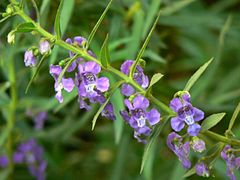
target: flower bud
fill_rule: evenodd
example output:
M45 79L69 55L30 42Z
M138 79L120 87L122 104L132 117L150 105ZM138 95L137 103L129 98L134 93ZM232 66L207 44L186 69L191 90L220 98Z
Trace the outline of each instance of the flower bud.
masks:
M51 48L50 43L46 40L42 40L39 45L39 50L42 55L43 55L50 52Z
M204 151L206 149L205 144L205 142L197 137L198 136L194 136L192 139L191 144L192 149L196 152L200 152L200 153Z
M207 177L209 177L209 170L206 164L202 162L198 163L197 163L195 167L196 171L196 174L200 176Z
M35 66L36 64L36 58L33 53L33 50L27 50L24 55L24 62L26 67L31 66Z
M7 42L10 44L14 44L15 42L15 31L14 30L10 32L7 37Z

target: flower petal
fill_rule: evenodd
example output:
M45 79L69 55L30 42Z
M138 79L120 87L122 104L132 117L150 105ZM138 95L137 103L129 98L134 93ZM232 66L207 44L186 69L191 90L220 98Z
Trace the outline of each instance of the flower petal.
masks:
M151 129L149 127L145 126L142 127L137 130L137 131L139 135L143 135L142 134L146 136L149 136L151 132Z
M55 97L58 101L60 103L64 102L63 101L63 99L61 91L58 91L55 96Z
M169 105L172 110L176 112L178 112L179 109L183 107L181 100L179 98L175 98L171 100L170 105Z
M142 88L146 89L147 88L149 84L149 80L147 76L145 75L144 74L142 78L143 78L142 86L141 84Z
M72 78L62 78L62 83L63 87L67 92L71 92L73 89L75 85L74 86L74 82Z
M74 71L77 65L76 61L73 61L69 67L68 66L67 72L71 72Z
M131 85L124 83L121 88L121 93L126 96L128 97L135 93L135 91L133 87Z
M183 129L185 124L184 125L184 121L183 121L177 117L173 117L172 119L171 117L171 125L172 129L178 132L182 130Z
M189 126L187 132L188 130L188 134L191 136L197 136L201 129L201 126L200 125L195 123L196 124L193 124Z
M125 60L123 64L122 64L120 69L121 71L122 72L127 75L129 74L131 65L133 64L133 60L126 60L126 62Z
M133 107L136 108L140 108L145 110L149 105L149 100L143 96L141 95L137 95L133 100Z
M109 79L105 77L100 77L102 78L98 78L96 82L96 86L98 90L101 90L99 91L104 92L108 90L109 86Z
M128 108L130 110L134 109L131 102L127 99L126 100L125 98L124 103Z
M94 74L98 74L101 70L101 69L100 65L95 62L91 61L89 61L85 63L84 66L84 70L87 72L92 72Z
M149 124L153 126L153 125L157 124L160 120L160 114L157 110L157 109L154 108L152 109L148 112L147 113L147 118L149 122Z
M125 121L129 123L130 118L129 113L125 110L121 111L120 112L121 117L122 116Z
M194 116L193 117L195 121L199 121L203 119L204 117L204 112L203 111L199 109L194 107L193 109L194 111Z
M79 96L86 97L87 93L86 94L86 90L83 83L82 81L78 87L78 92Z
M58 65L50 65L50 73L55 79L55 81L57 77L58 79L58 77L61 73L62 71L62 67Z

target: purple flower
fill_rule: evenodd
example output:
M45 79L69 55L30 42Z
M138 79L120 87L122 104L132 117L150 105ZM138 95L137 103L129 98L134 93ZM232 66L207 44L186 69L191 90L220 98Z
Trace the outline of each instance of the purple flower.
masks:
M172 129L178 132L182 130L186 123L188 126L188 134L191 136L197 136L200 130L201 130L201 126L200 125L196 123L204 118L204 112L192 106L190 102L190 97L188 93L186 93L181 97L172 99L170 103L170 108L176 112L177 114L177 116L172 118L171 121L171 125Z
M206 149L205 144L205 142L197 137L195 136L194 136L190 144L191 144L192 149L196 152L200 152L200 153L204 151Z
M24 62L26 67L30 66L31 67L36 65L36 57L34 55L33 50L27 50L24 55Z
M42 40L39 45L39 50L42 55L43 55L50 52L51 48L50 43L46 40Z
M113 105L110 103L108 103L105 107L101 113L102 116L112 120L115 120L116 118L115 114L114 116L114 112Z
M69 44L74 45L78 47L83 48L87 42L87 41L84 37L78 36L77 36L73 38L73 40L69 38L66 39L66 42ZM77 63L83 61L83 58L77 58L76 60L72 62L72 64L68 67L67 71L70 72L74 71L77 66ZM73 52L69 51L69 55L71 59L75 54Z
M33 118L33 120L35 124L35 129L38 129L39 130L43 128L44 124L47 119L47 112L43 111L44 112L40 112L36 114Z
M221 157L225 160L227 166L227 170L226 173L228 177L230 177L231 180L236 180L236 178L234 174L234 170L235 168L239 168L239 159L235 157L235 156L232 150L233 150L230 145L226 145L221 153Z
M55 67L55 65L51 65L50 68L50 74L54 77L55 83L54 87L56 92L56 96L55 94L56 99L60 102L58 103L62 103L63 101L62 93L62 89L66 90L67 92L71 92L73 89L75 85L74 86L74 82L72 78L66 78L62 77L62 79L60 83L58 83L58 78L62 71L62 70L61 66L56 65Z
M183 145L183 140L181 136L174 132L173 132L169 134L167 140L167 145L178 157L184 168L189 169L191 166L191 162L189 160L190 149L190 145L189 142L185 142Z
M98 74L100 73L101 69L100 65L92 61L90 61L83 64L79 64L78 69L79 71L77 75L76 74L76 79L78 88L78 92L80 99L81 97L84 102L83 98L89 98L90 102L94 102L98 101L98 98L102 96L102 93L107 91L109 88L109 79L105 77L102 77L98 78ZM79 106L82 107L86 106L83 104ZM82 102L80 101L80 103L84 103Z
M209 170L207 166L204 162L199 162L201 163L197 163L195 167L196 173L197 175L205 177L209 177Z
M19 145L16 152L15 152L13 156L13 161L17 164L21 164L23 163L27 164L29 171L37 180L44 180L45 178L45 172L47 164L45 160L43 158L43 148L39 145L37 143L34 139L32 139Z
M133 74L133 80L143 88L145 89L147 88L149 84L149 80L147 76L145 75L141 66L137 65L135 72ZM131 85L127 84L123 84L122 87L121 91L123 95L127 96L127 97L131 95L135 92L134 88ZM126 60L121 66L121 70L124 74L129 75L131 66L135 62L132 60Z
M128 99L124 99L126 100L124 102L128 109L128 111L124 110L120 112L120 113L124 119L134 130L134 137L139 140L137 141L143 142L140 137L141 135L148 136L149 136L151 132L151 128L149 127L156 125L160 120L160 113L154 108L153 107L150 111L146 111L149 106L149 100L143 96L141 95L137 95L133 100L131 103Z
M1 155L0 158L0 167L2 168L6 168L8 166L9 162L8 157L5 155Z

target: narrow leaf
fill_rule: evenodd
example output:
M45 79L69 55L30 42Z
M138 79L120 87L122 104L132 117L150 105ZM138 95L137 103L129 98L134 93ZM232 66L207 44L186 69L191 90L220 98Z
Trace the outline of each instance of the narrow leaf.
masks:
M19 25L16 27L15 32L25 32L23 33L27 32L30 32L34 30L36 29L34 28L36 28L34 24L30 22L26 22L28 23L23 23Z
M54 30L56 34L57 38L57 39L61 39L61 33L60 20L61 14L63 3L64 0L61 0L56 14L54 25Z
M37 21L40 25L40 14L36 3L35 0L31 0L31 1L36 12L37 20Z
M108 46L108 33L101 48L100 55L101 65L106 68L108 67L110 60L110 58Z
M99 116L108 103L111 97L109 96L106 100L100 107L94 117L92 123L92 130L94 130L96 123L97 120Z
M211 59L198 69L192 76L187 83L184 89L185 91L189 91L194 84L206 69L212 61L213 59L212 57Z
M146 162L149 157L149 153L151 152L151 149L154 143L156 143L156 141L163 128L168 121L168 116L163 122L163 118L160 122L156 130L151 138L149 142L145 147L143 156L141 165L140 174L141 174L144 168Z
M155 73L151 79L148 89L160 80L163 76L161 73L157 73L156 75Z
M69 62L67 64L61 72L58 78L58 84L61 82L62 78L69 67L73 62L74 61L75 61L77 57L78 59L78 55L75 55L71 58L70 58Z
M159 13L149 33L145 40L145 41L138 54L136 59L130 69L130 77L133 77L133 72L134 74L137 64L138 66L139 61L141 58L150 40L152 34L157 24L161 14L161 11L159 11Z
M104 11L95 25L88 38L88 47L90 45L93 38L98 28L103 20L111 5L113 1L114 0L110 0L110 1Z
M205 131L213 127L220 122L225 115L227 113L216 113L218 114L213 114L209 116L203 121L202 126L202 131Z
M112 89L110 91L109 96L103 104L102 104L97 112L94 117L92 123L92 129L93 131L97 120L99 116L110 100L112 96L115 91L124 81L118 81L118 82L114 84Z
M232 128L238 115L240 111L240 101L234 112L231 119L229 124L228 131L231 131Z
M195 166L193 167L184 174L183 178L186 178L195 174L196 173Z
M47 55L43 55L37 67L37 68L34 73L32 77L29 82L25 91L25 95L27 93L33 81L36 77L39 72L41 67L42 67L43 63L46 59L44 58L48 55L46 54Z

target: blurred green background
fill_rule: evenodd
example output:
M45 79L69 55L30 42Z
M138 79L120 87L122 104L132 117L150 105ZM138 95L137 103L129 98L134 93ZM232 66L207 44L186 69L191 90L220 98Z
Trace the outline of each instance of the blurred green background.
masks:
M6 153L5 143L6 135L4 129L9 128L7 120L12 114L15 122L13 131L14 143L18 144L20 140L36 137L45 148L45 157L48 161L47 174L47 179L78 179L95 180L110 179L114 180L147 179L180 180L185 173L175 155L166 147L165 138L171 130L169 124L164 129L151 151L151 155L143 173L139 174L144 147L132 137L133 132L122 120L118 114L116 123L102 118L98 119L95 130L91 132L91 121L99 106L93 106L92 110L88 112L79 109L76 93L64 94L65 104L59 105L54 97L53 79L49 73L49 64L55 64L68 56L68 52L56 46L27 94L23 93L34 71L24 66L23 57L24 51L32 45L38 45L40 37L29 34L17 34L15 46L8 45L6 38L9 31L22 21L19 17L14 17L0 24L0 153ZM232 114L240 98L240 0L118 0L114 0L112 5L97 33L90 47L93 52L98 55L106 34L109 33L109 44L112 66L119 68L123 60L135 58L160 8L162 9L162 14L145 53L143 57L147 62L145 72L149 77L158 72L164 74L163 79L153 87L153 94L168 105L175 92L182 89L189 78L201 65L212 57L215 57L213 62L191 91L193 105L205 111L206 115L221 112L227 113L223 120L213 130L223 134L227 127ZM64 33L64 39L78 35L87 37L109 1L103 0L65 0L61 20L61 26ZM60 1L42 0L36 0L40 11L42 27L53 33L54 18ZM44 130L34 131L32 121L25 113L27 109L31 109L35 112L48 111L49 115ZM225 174L226 168L225 164L220 158L215 163L212 173L216 179L227 179ZM16 166L14 173L14 179L32 179L24 166ZM124 107L122 101L123 99L117 91L112 100L117 112ZM32 18L36 20L36 14L30 0L26 0L25 11L30 14ZM8 0L0 0L0 11L4 13ZM237 136L240 132L240 125L238 121L233 131ZM207 148L217 142L208 141ZM14 100L16 100L16 107L9 107ZM11 97L12 91L17 92L17 97ZM187 179L202 179L194 175ZM196 155L191 158L196 163ZM4 177L2 169L0 179Z

